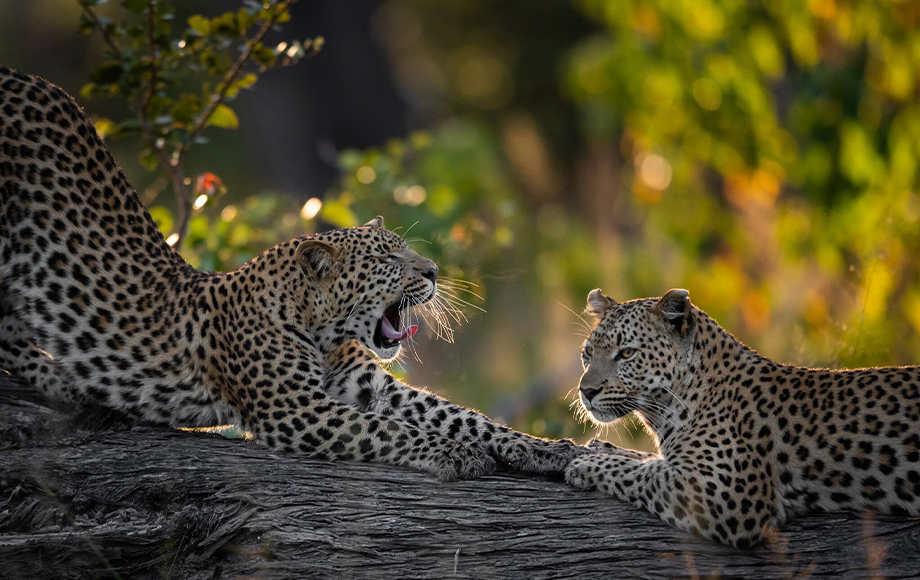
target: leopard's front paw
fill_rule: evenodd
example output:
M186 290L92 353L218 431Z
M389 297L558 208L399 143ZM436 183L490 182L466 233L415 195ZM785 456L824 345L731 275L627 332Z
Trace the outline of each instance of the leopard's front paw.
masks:
M583 458L575 458L568 466L565 471L565 481L570 485L579 489L588 490L593 489L596 485L592 475L592 463Z
M430 471L441 481L455 481L459 479L474 479L492 473L495 469L495 461L484 449L453 441L448 440L444 449L439 450L435 453L432 467Z
M577 455L579 447L572 440L557 440L549 441L536 440L532 441L518 441L504 442L493 447L493 452L499 461L506 463L512 468L518 471L536 473L561 473Z
M597 453L613 454L619 452L620 448L613 444L596 438L594 438L585 445L585 446L590 452Z

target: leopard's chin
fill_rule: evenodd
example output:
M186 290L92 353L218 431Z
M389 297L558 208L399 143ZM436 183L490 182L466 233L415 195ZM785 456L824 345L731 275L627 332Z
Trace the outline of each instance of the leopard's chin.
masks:
M608 424L630 413L631 411L618 404L600 407L582 399L582 403L590 418L595 424Z
M394 359L400 354L402 347L401 343L393 347L382 347L374 345L369 347L380 360L386 362Z

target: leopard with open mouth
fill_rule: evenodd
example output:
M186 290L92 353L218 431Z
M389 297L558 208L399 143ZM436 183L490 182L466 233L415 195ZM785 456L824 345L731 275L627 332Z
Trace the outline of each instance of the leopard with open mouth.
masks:
M429 393L403 385L380 366L379 359L392 359L419 328L408 322L410 310L433 300L437 294L437 265L413 251L378 218L365 225L294 239L269 249L232 273L200 272L189 265L166 242L85 114L67 93L45 81L0 66L0 366L57 399L89 401L118 410L143 421L176 426L242 425L267 447L329 458L379 462L425 470L444 480L475 477L492 471L496 460L526 471L561 471L576 452L571 441L546 441L519 433Z

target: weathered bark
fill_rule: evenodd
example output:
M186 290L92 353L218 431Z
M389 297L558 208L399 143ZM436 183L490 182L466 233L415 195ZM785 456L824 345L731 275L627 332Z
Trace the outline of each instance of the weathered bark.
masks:
M608 497L569 489L560 481L504 473L474 481L442 484L421 473L384 466L312 460L292 455L275 455L254 444L212 435L146 428L81 411L76 419L50 408L28 390L0 376L0 578L234 578L308 578L341 577L374 578L459 577L463 578L672 577L746 576L759 578L905 576L920 575L920 519L825 514L795 521L771 545L746 552L702 541L673 529L645 512Z

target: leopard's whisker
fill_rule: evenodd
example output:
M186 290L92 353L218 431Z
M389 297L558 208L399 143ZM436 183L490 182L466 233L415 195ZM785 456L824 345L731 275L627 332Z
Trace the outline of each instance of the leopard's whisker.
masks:
M414 308L410 300L404 295L401 302L401 307L400 311L401 315L401 328L404 329L411 325ZM421 364L423 363L417 350L417 344L413 336L408 338L408 344L409 350L415 360Z
M675 401L681 405L686 409L689 410L689 408L686 404L675 392L665 385L660 386L666 391L673 397Z
M405 241L405 238L410 232L419 222L417 219L413 224L406 229L401 235Z
M460 323L467 323L468 319L462 309L458 307L442 295L439 295L439 303L442 307L447 312Z
M676 413L672 407L664 405L659 401L640 396L634 396L635 401L646 407L651 411L656 412L663 421L671 426L674 430L679 431L683 426L681 422L674 417ZM643 410L637 407L636 410L641 411Z
M576 317L577 321L572 323L577 324L586 331L589 335L593 329L589 323L583 319L581 315L572 309L561 302L557 301L557 303L565 309Z
M452 304L439 293L436 296L438 307L451 316L459 324L467 323L468 320L462 310Z
M439 325L445 326L449 326L449 322L445 316L445 312L441 306L441 302L440 295L436 294L429 302L424 305L424 309L437 321Z
M460 305L478 310L484 313L487 311L481 307L459 297L453 294L448 290L444 289L442 293L446 300L455 304L456 305Z
M441 305L439 295L435 294L435 296L428 302L422 305L419 311L425 319L434 330L437 337L451 343L454 341L454 333L451 325Z
M412 237L414 238L407 238L405 239L406 243L411 245L412 244L418 242L422 242L430 245L433 243L429 241L422 238L416 237Z
M455 278L447 276L442 275L437 279L448 281L460 285L466 285L472 287L479 287L479 285L471 281L463 279Z
M465 287L460 286L456 286L451 283L447 282L438 281L445 288L455 292L462 292L470 295L474 297L480 301L484 301L483 297L477 293Z
M351 308L348 315L346 317L345 321L345 325L347 325L354 313L356 306L361 302L362 298L359 297L355 302Z

